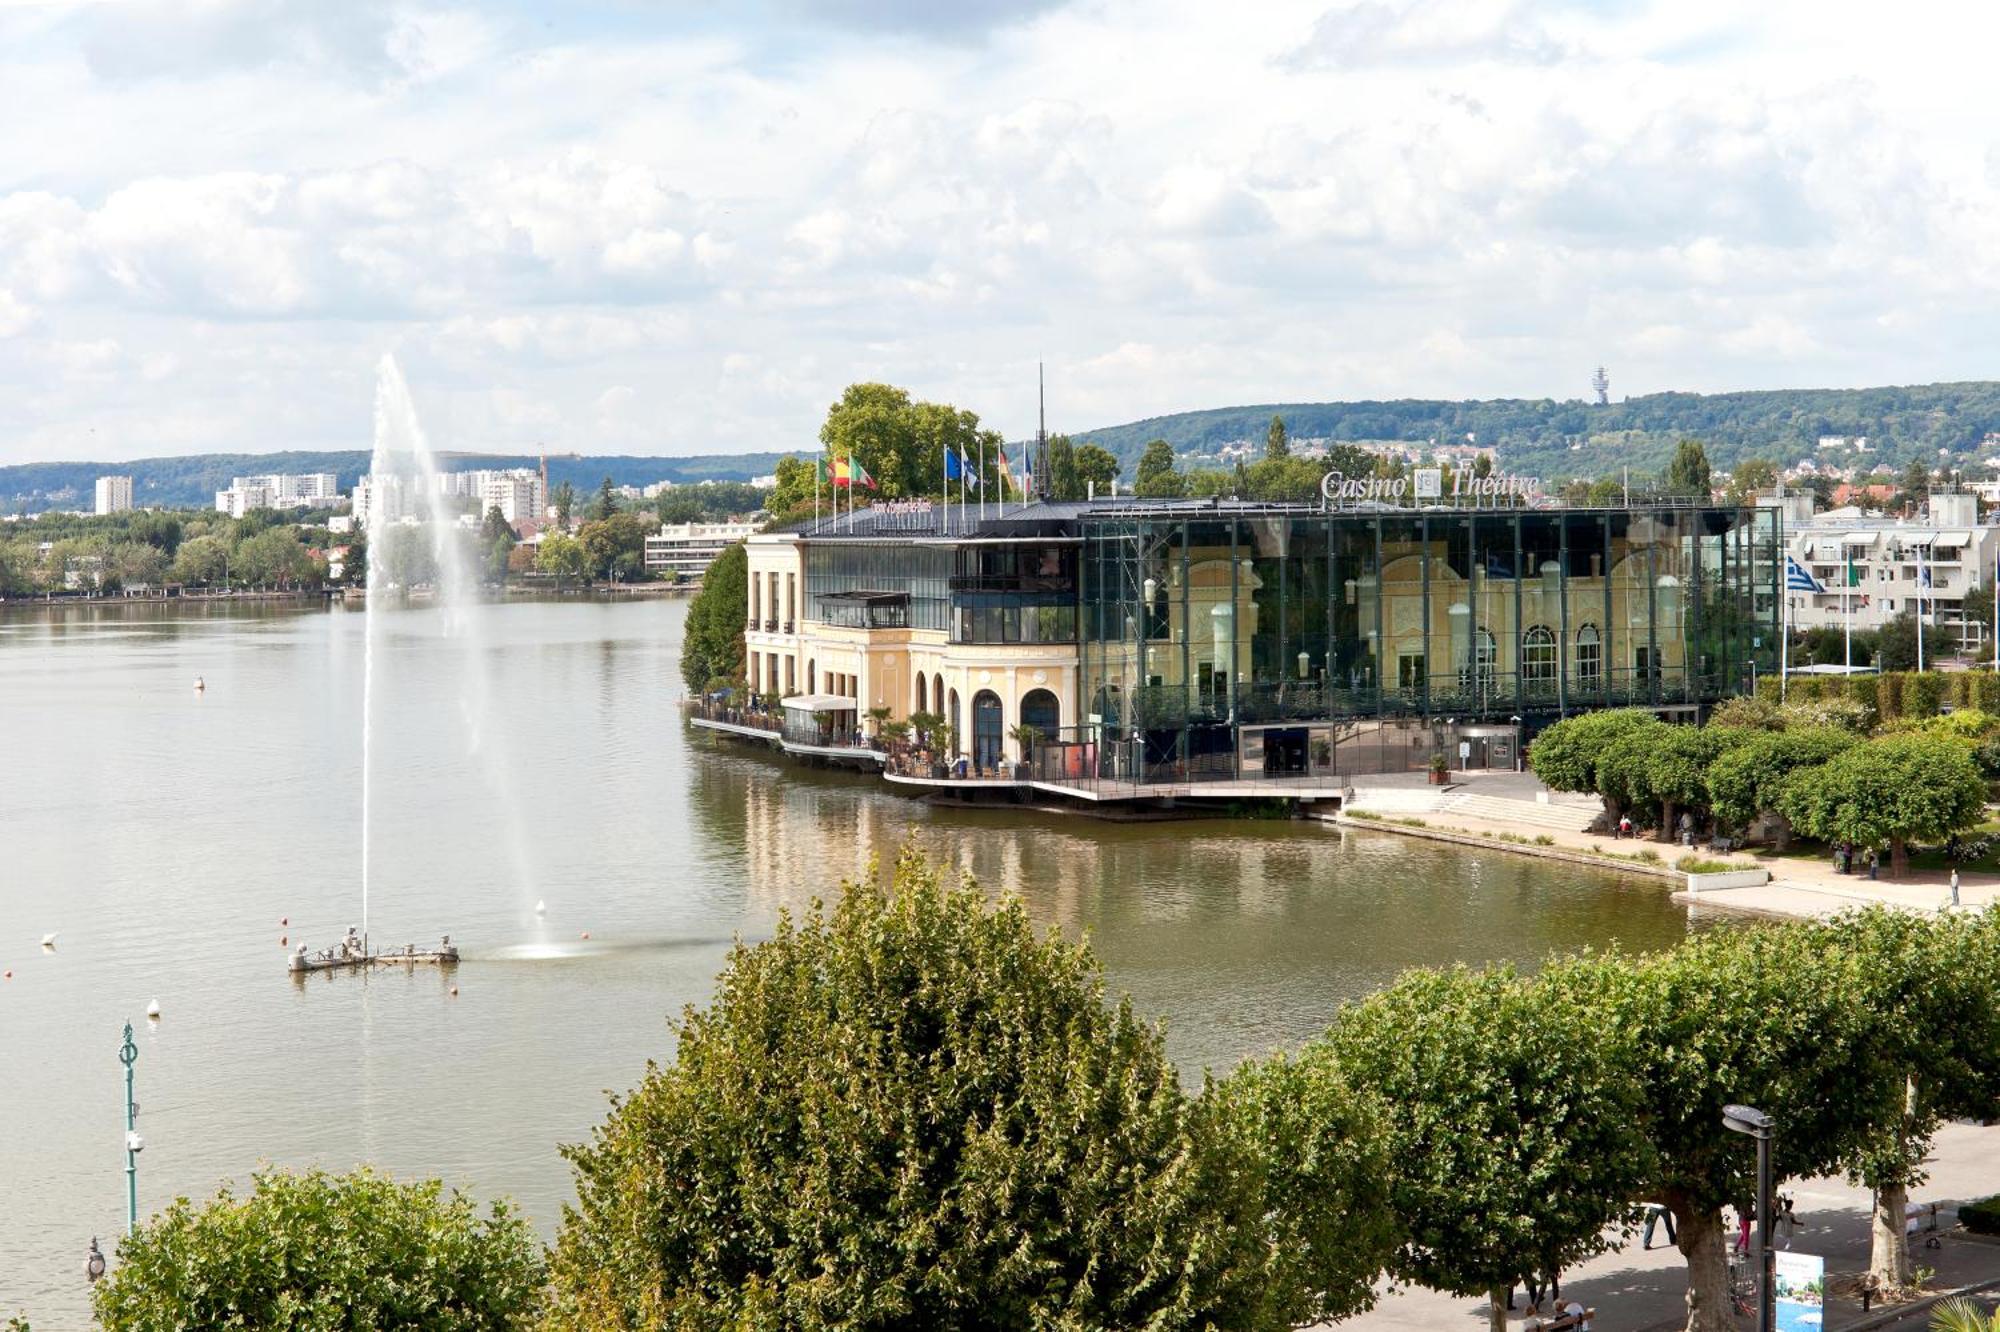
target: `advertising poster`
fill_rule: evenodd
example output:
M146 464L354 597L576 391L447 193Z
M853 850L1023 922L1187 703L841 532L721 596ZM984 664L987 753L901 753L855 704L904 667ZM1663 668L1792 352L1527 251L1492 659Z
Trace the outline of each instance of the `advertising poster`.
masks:
M1775 1254L1775 1321L1778 1332L1823 1332L1823 1311L1825 1287L1823 1256L1782 1251Z

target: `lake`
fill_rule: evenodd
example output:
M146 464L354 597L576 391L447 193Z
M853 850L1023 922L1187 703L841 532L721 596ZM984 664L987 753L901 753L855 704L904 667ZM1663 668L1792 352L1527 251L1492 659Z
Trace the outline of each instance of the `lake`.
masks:
M1415 965L1505 959L1532 967L1551 952L1614 942L1645 950L1681 939L1688 922L1661 882L1303 822L1118 823L1029 812L930 808L867 777L810 771L686 728L676 707L683 600L513 602L474 609L478 670L435 609L379 611L370 931L378 947L454 936L467 955L459 969L289 978L283 941L327 947L360 918L364 613L342 608L140 605L0 612L0 970L0 1215L0 1317L24 1309L40 1328L84 1323L83 1256L93 1233L109 1248L124 1226L122 1025L137 1026L141 1214L270 1165L375 1163L398 1175L437 1174L481 1197L512 1196L547 1235L572 1189L557 1145L582 1139L605 1112L605 1091L628 1088L673 1048L669 1018L707 995L732 937L766 936L780 908L800 907L911 837L971 870L987 888L1020 891L1036 918L1091 936L1115 988L1167 1023L1170 1051L1188 1076L1313 1035L1340 1005Z

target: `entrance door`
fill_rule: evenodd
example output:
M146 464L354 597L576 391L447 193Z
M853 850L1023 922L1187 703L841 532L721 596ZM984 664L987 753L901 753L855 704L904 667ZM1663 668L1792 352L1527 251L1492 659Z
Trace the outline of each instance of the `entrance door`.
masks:
M974 763L981 770L990 771L998 768L1002 760L1002 747L1003 735L1001 702L992 691L983 690L974 696L972 704Z

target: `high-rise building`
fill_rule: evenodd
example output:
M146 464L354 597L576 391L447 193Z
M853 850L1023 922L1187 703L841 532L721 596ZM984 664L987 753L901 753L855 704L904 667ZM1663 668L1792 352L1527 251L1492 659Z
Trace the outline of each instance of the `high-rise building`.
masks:
M104 476L96 479L94 513L101 515L128 511L133 508L133 478L129 476Z
M274 474L234 477L229 489L216 491L215 510L238 518L255 508L327 507L338 501L337 476L331 472L305 474Z
M358 479L353 493L352 508L355 529L366 532L374 522L391 523L400 521L409 510L402 478L392 474L376 475L372 474Z

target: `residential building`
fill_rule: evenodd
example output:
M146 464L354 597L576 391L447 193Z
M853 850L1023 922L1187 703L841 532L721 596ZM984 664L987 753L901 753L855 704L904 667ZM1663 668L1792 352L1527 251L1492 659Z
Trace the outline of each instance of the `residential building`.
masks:
M133 478L129 476L103 476L96 479L94 512L99 515L130 511L133 507Z
M694 522L678 524L663 524L658 532L645 538L644 567L653 576L697 581L712 561L725 549L758 531L759 524L747 522Z
M533 468L509 469L484 469L440 474L437 478L438 492L441 496L472 501L480 519L492 508L499 507L503 517L511 526L531 519L538 521L544 516L548 500L541 473Z
M392 474L371 474L358 480L352 495L352 515L357 529L366 533L374 523L393 523L401 521L412 510L402 477Z
M1565 713L1629 703L1691 716L1776 668L1781 522L1778 511L1717 505L1614 508L1400 507L1369 499L1327 506L1124 498L1037 504L978 517L910 501L750 537L746 659L750 691L783 699L785 736L849 736L871 709L942 715L975 774L1023 761L1019 727L1031 728L1035 770L1071 782L1149 783L1420 768L1441 747L1461 766L1515 766L1525 734Z
M1760 499L1762 505L1787 508L1784 525L1787 553L1823 587L1821 592L1787 591L1787 608L1794 630L1826 626L1877 629L1900 613L1915 612L1922 617L1932 650L1943 656L1977 652L1984 639L1984 625L1967 616L1966 593L1977 586L1983 597L1991 597L1996 560L2000 560L2000 527L1979 523L1977 496L1971 492L1934 492L1919 519L1891 518L1847 506L1815 514L1810 493Z
M233 477L230 488L216 492L214 510L239 518L255 509L330 507L339 501L338 478L332 473L305 474L271 474Z

